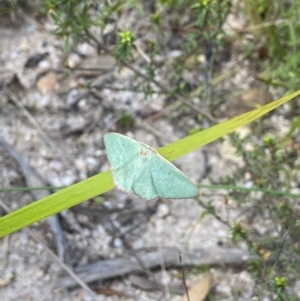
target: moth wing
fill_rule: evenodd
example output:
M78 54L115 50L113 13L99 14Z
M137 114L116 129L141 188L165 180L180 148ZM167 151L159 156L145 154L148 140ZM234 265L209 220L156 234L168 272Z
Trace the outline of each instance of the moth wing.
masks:
M119 187L129 193L132 192L132 188L134 177L136 176L135 172L136 172L139 159L139 155L140 143L129 138L125 136L115 133L109 133L104 136L104 142L107 153L107 156L111 166L115 185Z
M147 200L149 200L153 199L158 196L158 195L155 189L151 172L151 167L148 161L141 170L139 174L135 177L133 184L133 190L136 195L138 195Z
M158 154L152 158L152 164L153 168L151 170L152 179L155 190L158 196L166 198L189 198L194 197L198 195L198 190L196 186L178 169L172 164Z

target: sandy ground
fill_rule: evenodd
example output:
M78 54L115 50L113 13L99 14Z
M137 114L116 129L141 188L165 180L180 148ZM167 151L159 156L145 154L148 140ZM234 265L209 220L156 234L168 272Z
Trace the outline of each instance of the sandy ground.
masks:
M142 117L137 117L136 127L125 131L115 120L115 111L126 110L135 115L162 110L164 103L160 96L155 94L145 102L143 94L130 91L115 91L104 88L95 95L87 94L78 84L84 77L83 72L74 72L69 78L61 72L62 42L55 39L49 32L50 26L25 22L20 28L0 27L0 47L1 81L9 87L10 94L0 93L0 121L1 135L30 160L30 164L53 185L70 185L91 175L108 169L102 137L106 132L120 131L155 148L185 136L193 121L186 115L175 121L173 116L164 116L144 125ZM201 219L202 209L194 199L180 200L144 201L137 197L115 190L102 196L107 208L150 210L148 216L143 213L135 216L125 222L120 221L120 215L112 219L119 223L121 229L132 228L126 236L133 249L159 249L169 245L180 248L202 248L213 249L222 246L231 247L228 228L211 216ZM60 265L52 260L44 248L29 237L27 230L23 229L0 241L2 268L0 272L0 300L46 301L93 300L84 290L77 288L71 290L54 288L64 273ZM95 220L86 213L64 212L61 219L68 243L79 265L104 259L124 256L127 251L121 239L115 239L106 221ZM208 165L211 170L210 175L215 179L232 171L241 161L237 160L227 140L222 144L214 143L177 160L176 165L195 183L209 183L206 172ZM211 268L213 290L216 300L232 300L234 294L240 300L250 300L254 283L249 272L229 268ZM88 57L84 60L74 53L69 58L71 65L86 67L100 66L104 71L93 79L99 84L120 87L130 84L132 73L130 69L114 70L114 60L108 56L98 56L90 46L84 43L79 45L79 50ZM1 147L0 156L0 187L24 186L24 180L18 166ZM136 296L126 300L159 300L161 293L143 291L132 286L128 279L124 277L97 284L93 288L104 286ZM15 193L0 193L2 200L12 211L33 201L29 193ZM220 214L227 214L225 199L226 192L213 192L203 189L200 196L203 201L213 200L216 208ZM54 251L53 236L46 221L41 221L30 228L42 236ZM178 275L175 271L167 273L158 271L155 276L165 284L178 280ZM247 79L245 86L252 84L246 68L230 81L237 85ZM39 53L49 53L33 68L25 66L28 58ZM187 283L189 287L202 277L201 273L187 273ZM239 213L229 201L230 219L238 218ZM124 297L99 295L99 300L124 300ZM179 300L179 296L170 296L171 300ZM92 204L88 201L84 206Z

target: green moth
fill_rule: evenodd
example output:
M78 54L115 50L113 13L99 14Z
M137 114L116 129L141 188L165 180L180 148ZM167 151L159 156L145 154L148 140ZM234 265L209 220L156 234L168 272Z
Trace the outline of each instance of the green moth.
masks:
M172 164L161 156L153 149L145 144L136 141L123 135L116 133L109 133L104 136L104 141L107 153L107 156L111 166L114 183L117 187L129 193L133 192L137 195L147 200L151 200L158 196L165 198L188 198L198 196L198 189L183 173Z

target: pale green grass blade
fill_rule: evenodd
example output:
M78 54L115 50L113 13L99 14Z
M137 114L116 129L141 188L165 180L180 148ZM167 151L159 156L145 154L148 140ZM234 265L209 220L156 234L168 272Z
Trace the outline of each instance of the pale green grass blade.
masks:
M264 115L283 104L294 98L300 94L300 90L295 92L278 100L241 115L235 117L231 119L204 130L200 132L187 137L165 146L159 149L158 152L164 157L170 161L172 161L180 157L221 137L235 130L240 127L245 125L258 118Z
M1 218L0 219L0 237L4 236L61 211L76 205L98 195L108 191L114 188L111 172L107 171L102 173L71 186L56 193L15 211ZM258 118L290 100L300 94L300 90L276 101L217 125L203 131L180 140L163 147L158 150L159 153L170 161L171 161L221 137L250 122Z
M0 219L0 238L8 234L16 231L52 215L69 208L98 195L106 192L114 188L110 171L106 171L66 188L17 210L5 216Z

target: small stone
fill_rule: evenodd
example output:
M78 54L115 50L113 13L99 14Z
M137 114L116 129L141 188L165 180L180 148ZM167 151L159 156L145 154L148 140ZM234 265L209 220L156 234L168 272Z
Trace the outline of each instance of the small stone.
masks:
M123 243L121 239L119 238L115 238L113 241L112 246L115 248L122 248L123 247Z
M46 93L50 92L54 90L57 84L57 77L56 73L52 72L50 72L43 76L38 80L37 84L37 88L40 93Z
M164 218L169 215L170 211L168 205L164 204L160 204L158 207L157 214L158 217L163 218Z

